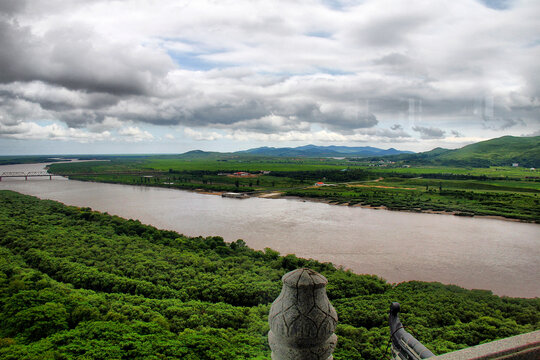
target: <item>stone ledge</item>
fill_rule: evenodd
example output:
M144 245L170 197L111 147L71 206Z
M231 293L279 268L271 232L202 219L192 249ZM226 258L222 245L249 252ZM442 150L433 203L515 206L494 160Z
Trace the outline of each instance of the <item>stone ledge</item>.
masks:
M540 359L540 330L537 331L499 340L449 353L429 358L431 360L512 360L536 360Z

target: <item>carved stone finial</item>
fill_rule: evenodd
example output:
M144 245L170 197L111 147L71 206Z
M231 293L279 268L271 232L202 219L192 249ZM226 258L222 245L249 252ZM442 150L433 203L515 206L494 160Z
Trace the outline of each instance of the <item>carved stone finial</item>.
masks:
M327 279L313 270L304 268L291 271L282 277L283 287L279 296L272 305L269 316L270 331L268 337L273 360L333 360L332 353L337 343L337 336L333 333L338 322L337 314L326 294Z

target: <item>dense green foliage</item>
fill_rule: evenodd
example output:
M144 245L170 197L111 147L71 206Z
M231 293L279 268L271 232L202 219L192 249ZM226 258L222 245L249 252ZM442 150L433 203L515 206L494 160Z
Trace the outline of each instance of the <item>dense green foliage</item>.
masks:
M402 302L402 321L416 332L418 338L435 352L440 353L540 328L540 299L499 298L486 291L471 291L435 283L408 282L393 286L374 276L358 275L335 268L330 264L297 258L293 255L281 256L273 250L257 251L248 248L242 240L226 244L221 237L193 238L83 208L70 207L8 191L0 191L0 338L0 359L269 359L267 315L271 304L281 289L280 277L286 272L299 267L310 267L324 274L329 279L328 292L340 319L337 331L339 340L335 355L336 360L382 359L388 339L387 312L392 301Z
M476 215L489 216L501 216L540 223L540 203L538 183L510 181L449 180L424 178L383 178L379 181L354 184L344 184L337 186L312 187L301 189L287 190L286 195L327 199L334 202L352 205L383 206L392 210L401 210L447 212L459 215L472 216Z

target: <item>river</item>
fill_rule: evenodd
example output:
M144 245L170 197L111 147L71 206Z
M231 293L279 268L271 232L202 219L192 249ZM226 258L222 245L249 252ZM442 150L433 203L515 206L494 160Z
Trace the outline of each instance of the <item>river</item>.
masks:
M436 281L472 289L488 289L499 295L519 297L540 297L540 225L484 218L471 218L446 215L401 212L332 205L295 199L274 199L252 198L242 200L169 189L74 181L54 176L52 181L47 178L4 178L0 183L0 189L8 189L46 199L56 200L66 204L86 207L127 218L138 219L144 223L192 236L220 235L228 242L241 238L251 247L257 249L272 248L284 255L293 253L300 257L329 261L361 274L375 274L393 283L411 280ZM45 164L0 165L0 174L9 171L42 171Z

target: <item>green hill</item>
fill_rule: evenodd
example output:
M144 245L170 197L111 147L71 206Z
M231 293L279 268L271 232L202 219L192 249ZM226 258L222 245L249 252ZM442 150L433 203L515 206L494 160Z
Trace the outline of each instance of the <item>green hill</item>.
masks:
M507 166L513 163L518 163L522 166L535 167L540 164L540 136L534 137L521 137L505 136L503 137L472 144L459 149L441 154L438 158L441 161L473 162L480 160L488 162L492 165Z
M460 149L452 150L437 148L430 151L416 154L395 156L390 158L393 160L416 164L427 165L465 166L483 167L494 166L510 166L514 163L519 163L519 166L528 167L540 167L540 136L532 137L523 137L506 136L468 145Z

